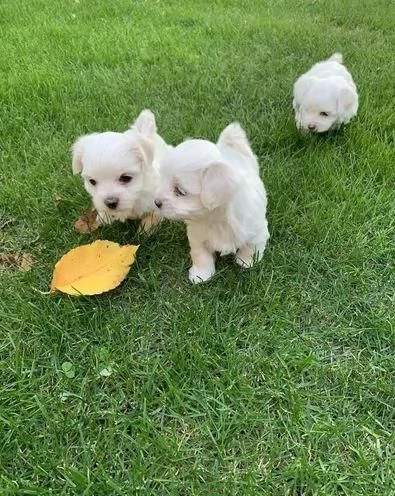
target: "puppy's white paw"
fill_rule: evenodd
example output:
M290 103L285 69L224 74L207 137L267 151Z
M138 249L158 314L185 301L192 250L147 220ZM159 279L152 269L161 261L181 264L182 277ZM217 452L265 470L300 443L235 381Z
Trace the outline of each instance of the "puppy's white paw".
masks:
M213 276L215 272L215 268L213 267L203 269L195 266L192 266L189 270L189 279L192 283L196 284L207 281L208 280Z
M239 265L244 268L248 268L252 266L254 262L254 257L255 249L248 246L243 246L237 251L236 256L236 263Z
M100 225L102 225L111 224L113 220L108 216L106 212L102 211L98 211L97 214L96 218L96 222Z

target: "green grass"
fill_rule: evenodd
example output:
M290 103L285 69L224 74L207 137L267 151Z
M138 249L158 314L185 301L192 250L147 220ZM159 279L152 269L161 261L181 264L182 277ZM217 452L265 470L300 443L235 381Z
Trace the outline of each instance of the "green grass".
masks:
M267 495L271 496L394 495L394 461L394 195L395 173L393 91L394 58L393 7L389 1L260 1L2 0L0 7L0 240L2 252L28 251L37 259L31 273L0 269L0 494L107 495ZM269 198L268 218L272 236L262 263L244 272L229 258L219 260L216 277L202 286L190 286L187 277L189 258L184 226L165 222L150 239L136 233L136 223L113 225L91 235L73 233L72 224L90 202L79 179L71 176L70 145L82 133L106 130L124 130L145 106L155 111L161 135L174 144L188 136L216 138L224 126L237 118L246 129L259 159ZM328 136L302 137L295 129L291 107L292 82L315 61L341 50L360 90L360 113L344 130ZM98 297L78 298L46 295L55 261L70 248L99 238L142 245L127 280L118 289ZM72 362L74 373L64 374L62 364ZM111 366L112 374L107 378L100 373ZM57 206L56 194L64 200Z

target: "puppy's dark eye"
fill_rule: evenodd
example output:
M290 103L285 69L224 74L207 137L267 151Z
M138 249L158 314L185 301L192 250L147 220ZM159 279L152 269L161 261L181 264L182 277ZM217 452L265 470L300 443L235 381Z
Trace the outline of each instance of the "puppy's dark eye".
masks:
M97 184L97 181L93 179L89 179L89 183L94 186Z
M119 181L122 183L126 184L130 182L131 182L132 178L132 176L124 174L120 176Z
M320 112L320 116L327 117L328 117L328 113L326 112Z
M186 194L186 192L177 186L174 187L174 192L176 196L185 196Z

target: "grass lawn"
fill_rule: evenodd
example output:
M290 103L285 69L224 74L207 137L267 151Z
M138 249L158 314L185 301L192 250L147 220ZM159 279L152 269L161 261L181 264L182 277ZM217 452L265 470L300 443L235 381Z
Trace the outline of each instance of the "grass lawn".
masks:
M395 173L394 130L394 7L391 1L222 0L1 0L0 9L0 241L2 253L29 252L36 261L30 273L4 266L0 271L0 495L266 495L273 496L394 495L394 295ZM173 145L188 136L216 139L223 127L235 119L242 123L258 156L269 199L268 215L271 238L262 263L250 270L240 269L229 256L218 261L218 273L209 283L192 287L188 280L189 255L184 225L165 222L151 238L136 233L136 223L110 225L89 235L73 232L73 221L91 204L79 178L71 175L70 145L81 134L97 131L126 129L143 107L155 111L160 133ZM292 82L315 62L341 50L361 94L358 118L334 135L305 137L296 132L291 107ZM99 238L140 245L137 260L122 286L102 296L77 298L47 294L55 261L68 250ZM63 363L72 362L71 371L64 372Z

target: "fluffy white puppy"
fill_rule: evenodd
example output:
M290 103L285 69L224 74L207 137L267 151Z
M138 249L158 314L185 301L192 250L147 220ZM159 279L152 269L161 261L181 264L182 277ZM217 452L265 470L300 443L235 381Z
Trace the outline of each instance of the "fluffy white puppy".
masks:
M92 197L94 206L98 213L98 220L103 223L110 223L116 220L124 221L130 218L141 218L141 228L146 231L156 224L160 218L157 214L154 203L155 194L159 181L159 161L170 147L156 132L156 124L154 114L148 110L143 110L129 130L123 133L115 132L96 133L80 137L72 147L72 169L75 174L81 173L86 190Z
M293 105L297 127L305 131L316 133L320 133L337 128L347 123L356 115L358 108L358 97L357 90L350 73L342 63L342 57L341 53L335 53L328 59L315 64L310 70L297 79L294 85L293 94Z
M219 138L217 144L204 140L194 139L185 141L173 149L161 162L161 179L155 203L162 216L169 219L186 221L192 261L188 278L195 284L209 279L215 274L215 251L223 255L235 252L237 263L244 267L250 267L254 261L262 258L269 235L266 213L267 202L265 189L259 174L257 159L252 151L245 133L238 123L233 123L224 129Z

